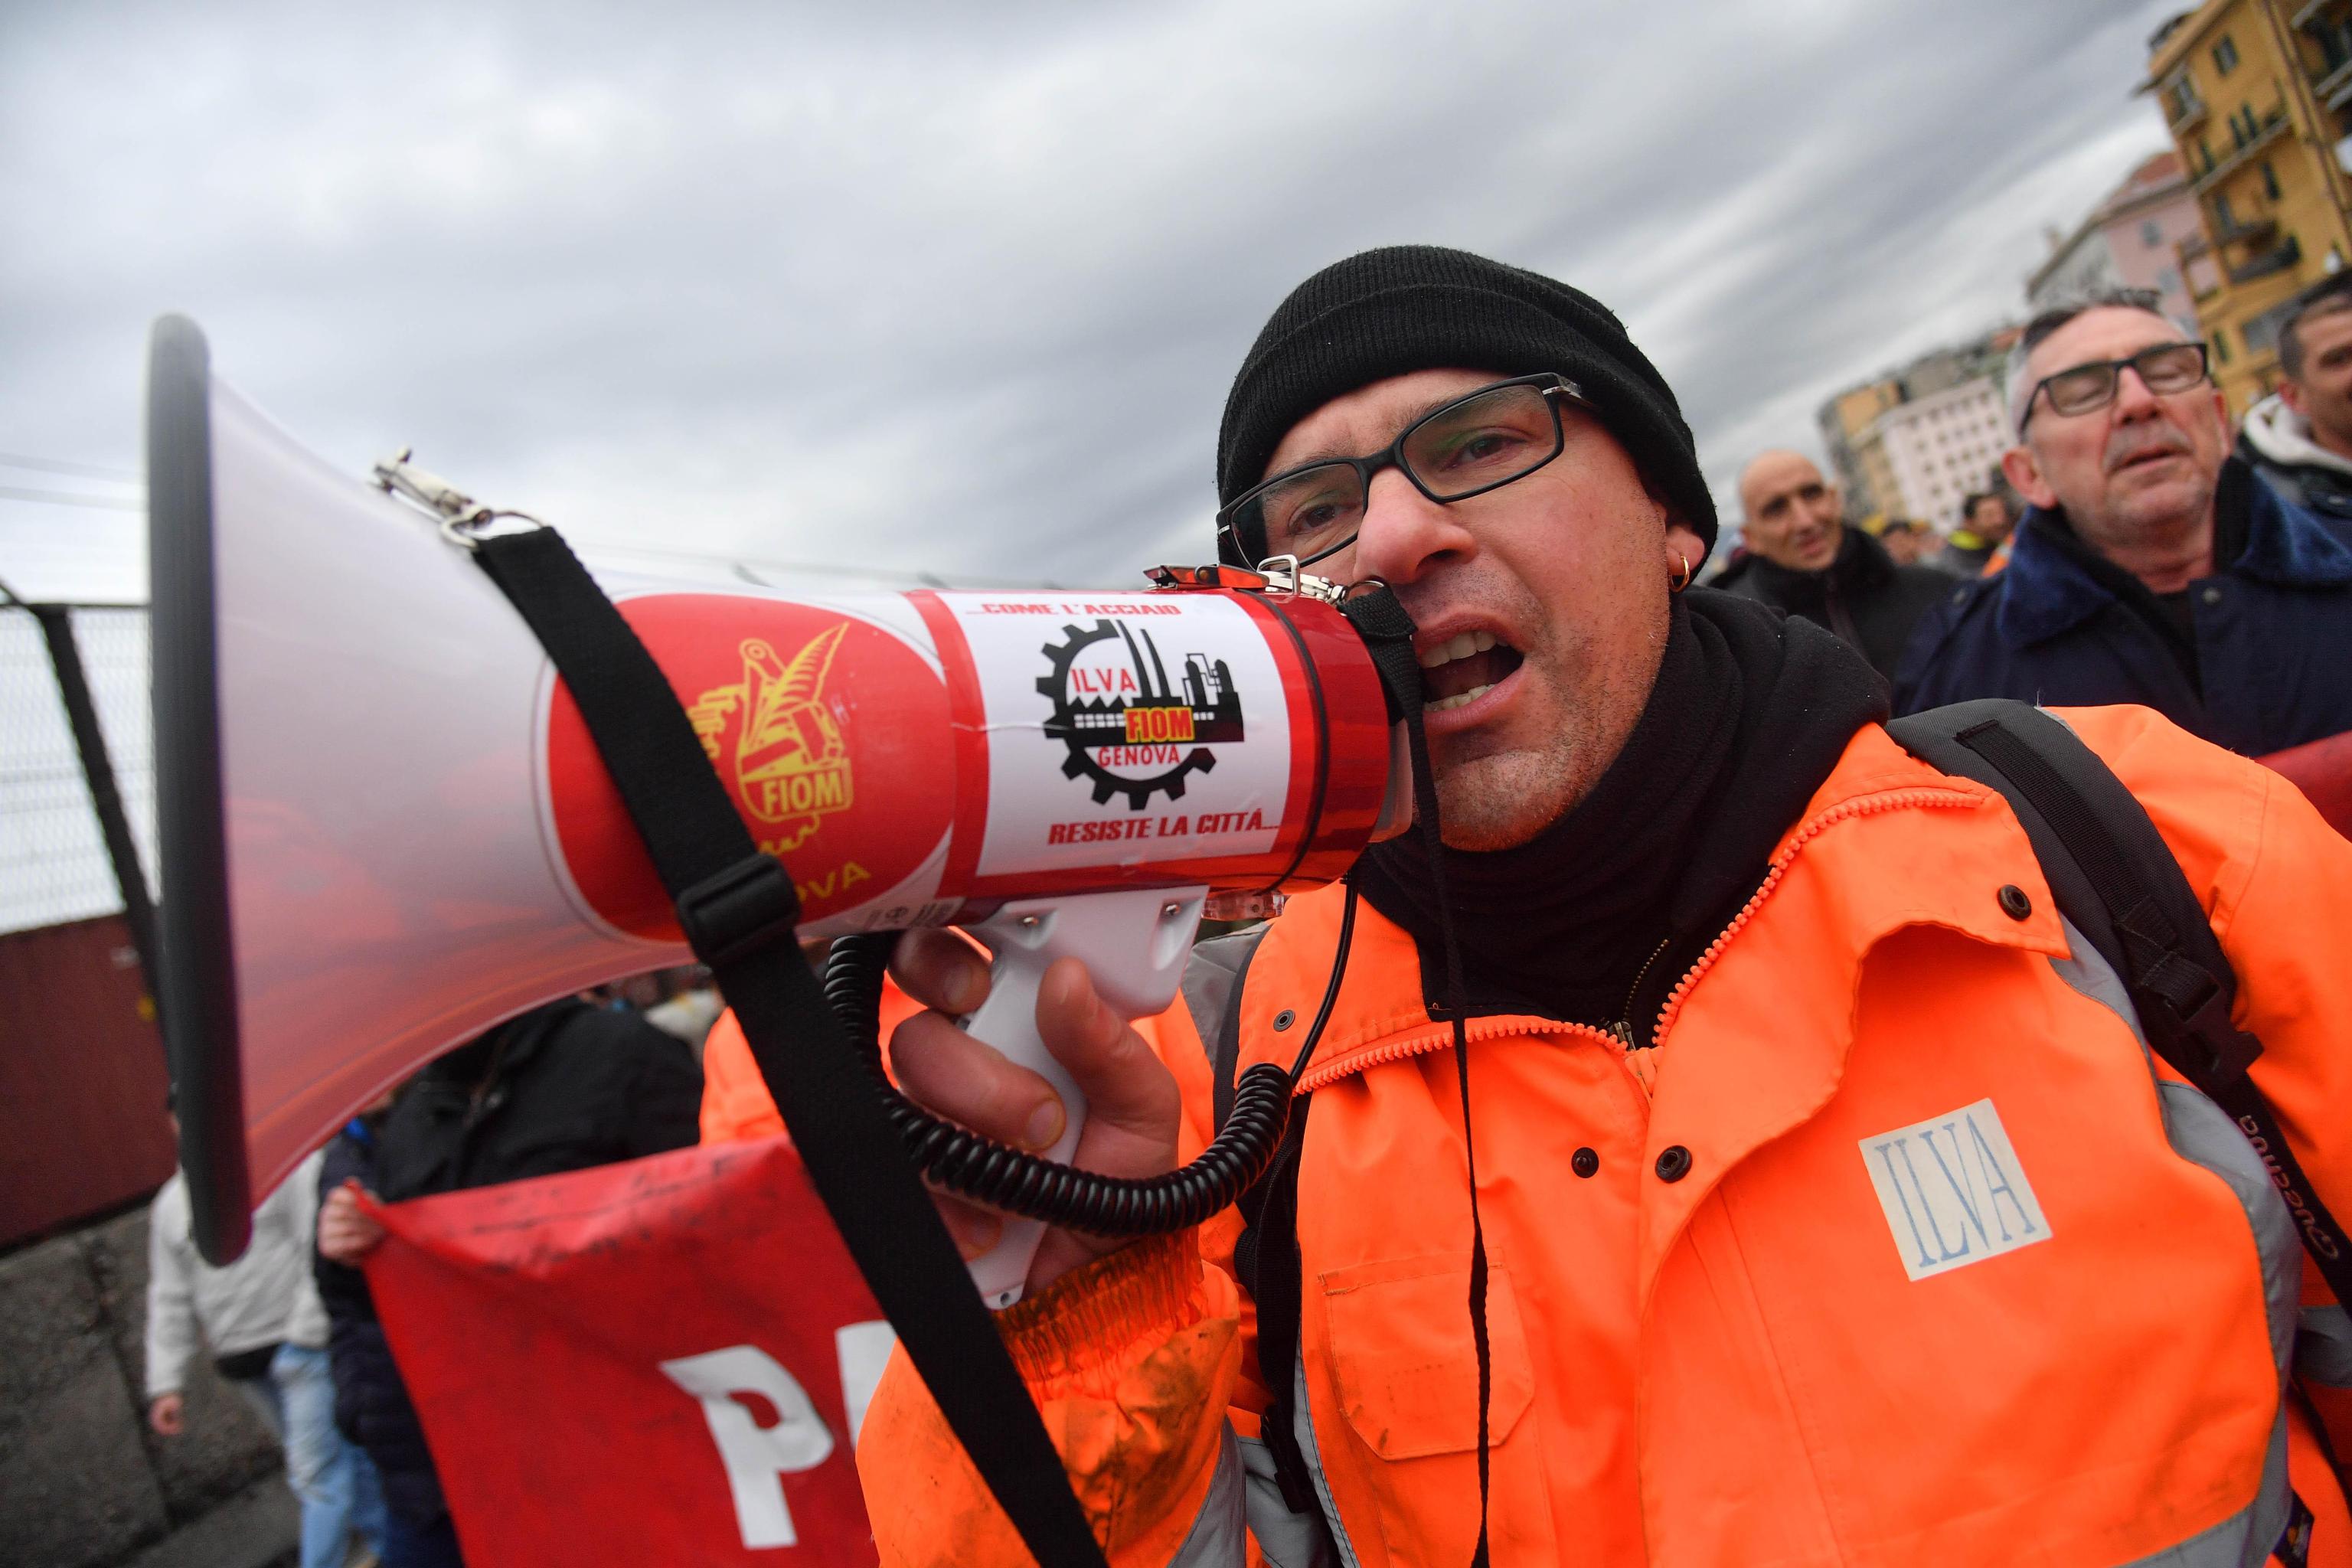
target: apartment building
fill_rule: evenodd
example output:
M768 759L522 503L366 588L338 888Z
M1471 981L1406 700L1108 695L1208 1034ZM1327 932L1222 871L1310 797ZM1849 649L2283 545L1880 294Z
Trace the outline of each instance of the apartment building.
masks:
M2021 329L2010 324L1977 339L1921 355L1898 370L1843 391L1824 402L1816 413L1817 426L1844 492L1847 515L1857 521L1874 515L1911 517L1947 529L1953 525L1958 501L1969 489L1981 489L2007 440L2000 426L2005 359ZM1945 477L1964 426L1973 432L1975 421L1960 413L1982 405L1988 386L1999 439L1975 479L1948 492L1929 480ZM1982 457L1983 447L1971 437L1969 462Z
M2061 300L2119 288L2149 289L2161 295L2166 311L2186 321L2195 320L2195 305L2180 267L2179 246L2202 235L2199 209L2179 153L2164 152L2145 159L2067 235L2051 231L2052 253L2027 280L2029 310L2036 312Z
M2300 289L2352 258L2352 0L2210 0L2169 21L2152 37L2147 82L2186 167L2190 193L2199 205L2201 232L2179 244L2180 267L2211 350L2214 373L2235 416L2276 386L2276 337L2283 314Z
M1892 492L1880 509L1891 516L1908 516L1947 533L1960 521L1962 501L1971 492L1989 488L2009 440L2001 381L1990 376L1971 380L1895 405L1878 416L1862 438L1865 466L1877 465L1891 477Z

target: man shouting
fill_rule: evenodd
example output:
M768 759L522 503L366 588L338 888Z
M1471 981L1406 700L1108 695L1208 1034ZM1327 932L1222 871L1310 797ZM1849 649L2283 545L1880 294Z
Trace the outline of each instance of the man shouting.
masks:
M1343 912L1360 900L1336 1007L1293 1101L1297 1141L1251 1201L1193 1231L1130 1244L1055 1232L1001 1330L1115 1563L2256 1563L2284 1536L2317 1562L2352 1562L2352 1533L2311 1412L2346 1415L2352 1330L2323 1296L2303 1300L2295 1230L2254 1152L2211 1104L2158 1078L2097 954L2071 942L2026 838L1998 795L1913 760L1881 730L1885 689L1863 658L1820 626L1688 584L1715 537L1715 515L1673 393L1604 306L1548 279L1458 252L1416 247L1367 252L1313 276L1278 307L1239 371L1219 434L1220 549L1234 562L1289 554L1337 582L1386 582L1415 621L1444 847L1400 837L1263 927L1205 948L1154 1052L1105 1008L1074 961L1047 973L1037 1024L1091 1101L1076 1163L1118 1176L1164 1173L1211 1136L1223 1082L1255 1061L1288 1062L1341 954ZM2068 716L2147 804L2208 908L2240 976L2239 1019L2269 1047L2254 1070L2316 1184L2352 1193L2352 978L2331 937L2352 924L2352 852L2284 783L2137 708ZM1026 1561L910 1368L896 1363L868 1411L859 1458L883 1560L896 1564ZM952 1026L985 993L984 965L954 937L919 931L898 952L900 983L933 1007L896 1032L893 1058L908 1091L961 1122L1029 1147L1059 1132L1051 1089ZM1446 1015L1443 881L1467 968L1466 1046ZM997 1221L943 1199L950 1226L972 1244Z

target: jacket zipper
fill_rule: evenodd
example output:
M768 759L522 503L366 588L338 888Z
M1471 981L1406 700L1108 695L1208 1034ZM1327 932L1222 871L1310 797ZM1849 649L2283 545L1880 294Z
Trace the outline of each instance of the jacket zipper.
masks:
M1342 1078L1451 1044L1452 1033L1450 1024L1406 1034L1361 1057L1351 1054L1342 1058L1348 1064L1342 1068L1310 1069L1297 1084L1295 1093L1309 1093ZM1510 1016L1470 1021L1465 1027L1466 1037L1473 1042L1512 1035L1563 1035L1583 1037L1615 1049L1620 1043L1613 1034L1585 1025L1528 1016Z
M1633 1005L1648 974L1665 952L1674 939L1670 931L1661 942L1638 972L1624 1003L1619 1010L1619 1018L1610 1028L1622 1045L1628 1051L1637 1048L1631 1021Z
M1890 791L1842 802L1801 824L1780 856L1774 859L1756 891L1670 992L1652 1030L1653 1046L1628 1050L1617 1026L1608 1030L1566 1021L1514 1016L1472 1020L1465 1026L1467 1038L1474 1041L1510 1035L1564 1035L1588 1037L1614 1048L1646 1094L1651 1086L1641 1064L1652 1058L1695 984L1719 959L1723 951L1759 910L1808 842L1830 826L1851 818L1909 807L1975 808L1982 797L1953 789L1919 787ZM1349 1052L1339 1059L1347 1065L1308 1068L1294 1092L1310 1092L1354 1073L1384 1065L1451 1043L1451 1026L1441 1025L1406 1034L1360 1057Z

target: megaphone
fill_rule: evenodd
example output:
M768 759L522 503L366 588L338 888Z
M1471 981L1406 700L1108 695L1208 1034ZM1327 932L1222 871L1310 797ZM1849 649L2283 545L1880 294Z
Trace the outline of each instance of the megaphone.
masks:
M667 900L565 686L517 611L425 512L313 457L215 375L196 326L166 317L152 338L148 439L158 824L165 880L158 993L174 1073L197 1244L216 1263L243 1250L253 1204L350 1116L446 1048L551 997L691 958ZM972 1031L1055 1079L1074 1109L1057 1159L1076 1142L1081 1102L1034 1036L1035 978L1064 952L1086 956L1110 1002L1131 1017L1168 1005L1204 900L1296 890L1337 878L1371 837L1401 827L1411 809L1378 674L1352 626L1313 594L1194 587L1127 592L823 594L605 578L604 584L667 679L745 824L795 879L805 938L954 922L974 927L997 958L994 993ZM1015 1297L1034 1239L1013 1226L974 1275L995 1305Z

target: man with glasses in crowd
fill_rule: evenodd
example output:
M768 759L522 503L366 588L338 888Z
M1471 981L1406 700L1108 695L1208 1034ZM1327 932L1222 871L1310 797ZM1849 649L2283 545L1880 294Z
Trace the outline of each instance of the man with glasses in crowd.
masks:
M1039 986L1039 1034L1087 1096L1076 1163L1117 1178L1162 1176L1213 1133L1222 1086L1321 1028L1292 1102L1297 1141L1252 1198L1193 1230L1134 1242L1050 1230L1002 1331L1113 1564L1210 1568L1308 1564L2245 1564L2317 1516L2312 1563L2352 1563L2352 1529L2305 1404L2281 1392L2294 1339L2298 1237L2255 1152L2210 1104L2160 1096L2141 1044L2067 939L2027 840L1997 796L1911 758L1885 731L1885 684L1820 626L1690 584L1715 540L1715 509L1672 390L1605 306L1544 277L1455 251L1399 247L1339 261L1293 290L1257 337L1230 393L1218 442L1219 554L1242 566L1285 555L1335 584L1385 584L1412 620L1441 845L1407 833L1263 925L1202 944L1150 1043L1102 1005L1082 964L1066 960ZM2180 846L2200 898L2228 903L2242 1015L2268 1047L2253 1069L2316 1180L2352 1189L2352 975L2326 940L2352 925L2352 851L2283 780L2136 709L2070 715ZM971 1565L1028 1561L908 1363L895 1358L868 1407L857 1455L882 1562ZM969 943L934 930L903 939L892 971L925 1011L896 1029L891 1059L905 1090L960 1123L1023 1148L1060 1134L1052 1089L955 1026L989 988ZM940 1212L967 1251L988 1245L998 1220L945 1196ZM2332 1415L2352 1440L2352 1385Z
M2121 292L2042 312L2029 324L2011 359L2010 408L2020 443L2003 455L2004 474L2029 502L2006 571L1956 590L1918 632L1896 681L1896 710L1908 712L1971 698L2000 696L2053 704L2142 703L2200 737L2253 756L2352 730L2352 524L2290 504L2231 452L2226 403L2207 374L2207 350L2158 311L2152 294Z

